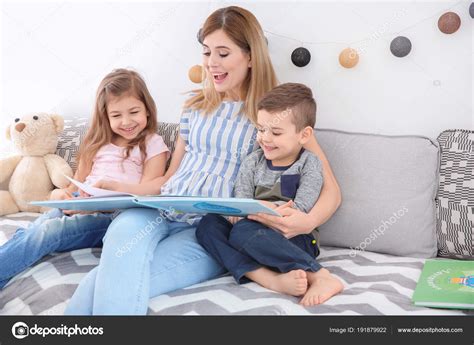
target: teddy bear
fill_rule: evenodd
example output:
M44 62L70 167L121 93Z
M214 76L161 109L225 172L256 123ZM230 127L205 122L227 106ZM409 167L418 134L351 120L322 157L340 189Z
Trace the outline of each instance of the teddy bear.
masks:
M11 140L19 155L0 159L0 186L5 186L9 179L8 190L0 190L0 215L10 214L22 211L33 212L41 212L46 210L37 206L29 205L30 201L48 200L51 193L55 187L64 188L68 186L69 182L65 176L72 177L73 173L71 168L66 161L55 153L58 141L58 134L64 129L64 120L60 115L44 113L34 113L16 119L7 129L6 138Z

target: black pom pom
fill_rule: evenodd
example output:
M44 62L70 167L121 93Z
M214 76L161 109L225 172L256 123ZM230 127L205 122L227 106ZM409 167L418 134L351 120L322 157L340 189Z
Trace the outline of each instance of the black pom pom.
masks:
M298 48L297 48L292 52L291 59L294 65L298 66L299 67L303 67L307 65L310 61L311 59L311 55L309 51L305 48L304 47L300 47Z

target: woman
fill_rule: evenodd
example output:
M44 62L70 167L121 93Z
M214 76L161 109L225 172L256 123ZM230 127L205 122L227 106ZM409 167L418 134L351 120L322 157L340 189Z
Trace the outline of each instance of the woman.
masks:
M256 130L254 126L258 100L278 83L269 56L262 29L255 17L248 10L232 6L217 10L208 17L202 29L203 59L206 75L202 90L198 90L185 104L180 124L180 132L169 169L161 181L163 194L232 197L233 184L242 159L256 148ZM107 233L99 266L90 272L79 285L66 310L66 314L146 314L149 298L210 279L224 273L224 269L196 242L195 231L200 218L196 215L169 214L149 209L131 209L123 212L112 222ZM306 214L283 206L279 210L285 217L281 219L259 215L253 218L290 236L309 232L327 220L336 210L340 202L339 188L323 152L314 138L306 148L318 155L322 162L325 181L320 198L310 213Z

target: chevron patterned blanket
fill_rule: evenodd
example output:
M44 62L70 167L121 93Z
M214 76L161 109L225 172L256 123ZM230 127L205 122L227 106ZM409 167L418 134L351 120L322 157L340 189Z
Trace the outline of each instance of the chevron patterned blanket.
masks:
M410 301L425 259L393 256L369 252L353 252L349 249L322 247L319 262L342 280L345 286L344 292L328 301L323 305L307 308L300 306L298 298L284 295L268 290L254 283L237 285L229 275L150 299L148 314L155 315L464 315L472 312L415 307ZM59 253L48 256L34 266L15 277L0 293L0 315L62 315L66 305L80 281L86 273L99 263L101 248L93 248L64 253ZM0 245L9 239L18 227L25 227L39 215L32 213L20 213L0 218Z

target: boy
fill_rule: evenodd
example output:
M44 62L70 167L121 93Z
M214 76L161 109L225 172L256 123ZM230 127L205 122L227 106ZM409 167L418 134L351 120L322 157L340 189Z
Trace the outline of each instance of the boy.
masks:
M302 84L286 83L275 88L266 94L258 104L257 137L260 147L244 159L240 168L234 188L235 196L239 198L252 198L260 200L265 205L274 209L292 200L291 205L306 213L313 207L319 195L323 182L321 161L310 152L303 149L304 144L312 137L316 114L316 105L310 89ZM287 239L280 233L257 222L236 217L225 218L218 215L208 214L201 220L196 233L199 243L220 263L229 270L239 284L246 282L250 279L269 289L295 296L304 296L301 302L305 307L322 303L343 289L342 283L314 260L319 254L317 242L312 234L303 234Z

